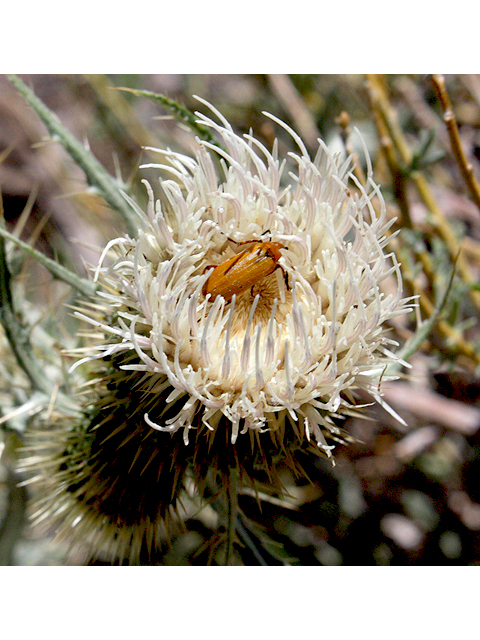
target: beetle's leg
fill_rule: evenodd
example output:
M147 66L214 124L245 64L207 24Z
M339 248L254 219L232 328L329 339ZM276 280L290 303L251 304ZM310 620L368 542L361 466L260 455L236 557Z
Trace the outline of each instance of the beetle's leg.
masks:
M283 273L285 283L287 291L290 291L291 289L289 282L288 274L285 270L281 265L277 264L276 269L281 269Z
M217 266L215 265L207 265L204 269L202 273L202 275L206 273L208 269L213 269Z

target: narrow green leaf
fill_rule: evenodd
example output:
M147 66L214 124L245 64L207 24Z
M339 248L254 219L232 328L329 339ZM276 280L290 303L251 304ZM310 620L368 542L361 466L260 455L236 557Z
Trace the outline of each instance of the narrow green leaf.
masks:
M158 94L148 90L141 90L124 87L116 87L118 90L128 92L141 97L145 97L156 103L168 108L178 119L188 125L188 127L202 139L211 143L220 148L221 147L217 140L213 137L208 128L205 127L198 123L197 116L184 106L162 94Z
M11 275L7 263L5 249L5 239L0 235L0 321L4 328L6 337L19 364L27 375L33 387L38 390L47 394L51 393L53 386L50 385L44 374L43 368L34 358L27 330L21 323L17 313L15 312L11 287ZM3 223L0 220L0 229Z
M123 195L121 189L117 183L84 145L79 142L61 123L56 115L52 112L48 108L21 79L11 73L8 77L20 93L43 121L52 136L57 137L60 142L73 159L84 171L89 185L97 188L100 194L110 206L121 214L124 219L129 234L135 237L141 224L136 214Z
M434 311L430 317L424 322L420 326L417 330L414 336L407 341L403 347L396 355L402 360L407 361L415 353L417 352L423 342L427 339L444 308L451 290L456 269L456 263L452 269L450 277L444 292ZM397 363L393 363L386 370L387 375L395 374L401 366Z
M98 285L88 279L80 277L65 267L52 260L39 251L35 249L25 242L13 235L0 225L0 236L13 242L27 254L34 258L41 264L50 271L51 274L56 278L63 281L71 286L84 295L90 297L94 295L98 288Z
M0 193L0 323L4 329L6 338L19 365L24 371L30 381L32 388L45 396L44 405L48 405L52 397L55 396L55 404L70 415L78 414L78 408L72 400L61 391L57 389L55 385L49 377L45 375L45 367L35 356L30 340L29 331L22 323L15 307L11 287L12 277L7 262L5 246L5 238L11 235L4 229L3 204Z

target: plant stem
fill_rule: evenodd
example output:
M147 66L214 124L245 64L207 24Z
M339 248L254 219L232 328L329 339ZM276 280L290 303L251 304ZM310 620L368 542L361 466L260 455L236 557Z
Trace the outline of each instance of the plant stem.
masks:
M476 206L480 209L480 186L475 177L472 164L468 161L462 146L458 128L450 99L446 89L443 75L433 74L430 78L439 98L443 111L443 118L446 125L450 139L453 154L465 183Z
M35 362L25 327L22 326L14 309L13 298L11 291L11 275L7 264L5 248L5 241L2 235L0 235L0 321L3 326L7 339L18 362L28 377L33 387L49 395L51 391L50 387L39 364ZM3 223L3 215L0 221L1 226Z
M78 141L61 123L55 114L51 112L48 108L21 79L11 73L8 77L20 93L43 121L52 136L58 138L64 148L84 171L89 185L97 188L98 192L112 208L120 213L124 219L128 233L134 237L137 236L140 222L135 212L125 198L119 185L108 173L87 148Z
M27 254L34 258L47 269L56 278L65 282L87 297L93 296L98 288L98 285L87 279L79 276L57 262L49 258L39 251L9 232L0 224L0 236L13 242Z
M429 334L435 324L439 331L443 336L445 340L450 341L461 355L465 356L468 361L473 362L476 366L480 364L480 353L471 343L466 341L463 335L447 322L439 317L439 313L444 303L443 298L437 308L417 285L413 274L408 266L407 261L403 261L402 270L405 280L409 282L413 290L414 295L418 295L418 300L423 316L429 318L422 325L426 325ZM436 322L434 321L431 327L428 323L432 317L436 317ZM451 287L450 281L446 288L445 294L446 296ZM400 357L407 359L402 353ZM452 276L455 274L453 269Z
M450 255L452 262L456 262L458 273L467 284L474 285L475 280L467 260L459 251L459 244L452 229L443 212L437 203L423 173L419 170L411 172L411 178L415 185L419 194L430 213L437 232L444 243ZM367 75L369 95L375 110L385 124L394 146L399 154L403 163L407 168L411 163L413 154L394 115L392 107L378 78L373 74ZM470 296L477 309L480 310L480 293L471 285ZM425 269L427 263L422 261Z
M428 319L419 326L414 336L408 340L398 354L397 354L400 359L408 361L419 349L422 343L426 340L433 329L445 305L452 286L455 272L455 266L452 270L447 286L443 295L437 306L429 316ZM397 367L396 363L387 368L387 374L391 374Z
M169 109L175 116L178 120L183 122L195 133L202 139L207 141L221 148L221 146L215 139L206 127L198 123L197 116L188 109L176 101L169 98L164 95L147 90L142 90L124 87L114 87L118 90L128 92L136 96L146 98Z
M47 402L55 396L55 403L64 410L70 412L75 411L74 403L63 393L57 390L49 377L45 375L44 366L35 358L27 329L23 326L15 309L11 287L12 276L8 267L5 248L5 236L11 235L4 229L3 204L0 195L0 323L3 327L7 339L19 365L24 371L34 389L46 395Z

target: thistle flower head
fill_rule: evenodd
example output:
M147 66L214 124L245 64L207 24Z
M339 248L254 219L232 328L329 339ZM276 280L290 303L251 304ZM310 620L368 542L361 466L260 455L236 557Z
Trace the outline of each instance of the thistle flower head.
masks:
M298 148L280 161L276 141L271 152L250 134L240 137L214 108L215 120L198 113L199 123L215 132L220 144L197 140L195 158L168 150L153 149L160 161L144 166L159 175L159 184L144 183L149 200L145 210L127 197L137 213L140 227L136 239L125 235L111 240L102 253L93 275L102 288L78 315L93 326L94 342L73 368L90 362L94 376L76 419L58 413L52 429L30 432L30 451L23 466L41 492L33 516L35 522L55 523L58 536L66 536L73 547L89 548L94 554L133 563L152 558L188 503L197 510L197 498L207 495L215 502L242 486L280 490L284 487L282 471L285 467L298 476L304 471L298 449L332 458L334 443L347 438L335 419L354 410L356 389L367 390L380 401L378 387L386 366L396 359L388 349L387 322L410 309L402 297L400 271L394 255L385 253L390 222L367 157L367 186L360 184L353 176L351 160L332 155L322 141L313 160L295 132L273 116L269 116L289 133Z
M145 428L172 433L181 430L186 445L193 428L214 436L222 428L233 444L245 434L290 430L299 440L314 438L320 450L330 457L333 440L341 434L332 418L352 409L354 390L361 388L376 394L382 371L395 358L388 349L384 323L409 309L402 297L399 267L393 254L386 255L388 222L384 201L369 172L367 188L360 185L351 172L351 160L332 155L321 140L315 158L311 158L300 138L286 124L269 116L288 131L299 149L280 161L276 141L271 152L251 134L240 137L212 106L218 122L198 113L199 122L217 134L221 144L200 141L194 158L168 150L151 149L159 155L159 162L143 166L159 171L159 188L144 181L149 200L146 213L133 203L142 222L138 238L120 237L107 244L94 274L103 285L104 317L79 314L102 331L101 336L91 353L81 361L112 357L146 399L140 410ZM253 249L276 242L277 256L265 255L255 263ZM212 277L223 292L228 283L230 295L212 295ZM387 293L382 287L391 275L398 284ZM106 265L106 254L114 256L113 263Z

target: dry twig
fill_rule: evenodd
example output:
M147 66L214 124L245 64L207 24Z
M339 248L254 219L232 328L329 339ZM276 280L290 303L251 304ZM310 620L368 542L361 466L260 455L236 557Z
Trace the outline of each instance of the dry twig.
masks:
M452 106L448 93L446 89L443 75L433 74L430 78L439 98L443 111L443 118L448 130L453 154L462 176L470 194L477 207L480 209L480 186L475 177L472 164L468 160L463 149L458 128Z
M475 289L476 279L470 268L469 263L461 253L459 243L447 219L435 199L425 176L422 172L417 170L411 173L410 176L416 187L421 198L431 214L435 229L448 251L452 262L457 261L457 269L460 276L466 284L470 285L470 296L477 309L480 310L480 292ZM377 119L382 121L394 146L401 158L402 163L406 167L411 165L413 154L395 117L394 113L379 79L371 73L367 78L367 85L374 112L378 115ZM420 256L424 269L426 264L424 259ZM431 275L426 269L427 276L430 280Z

